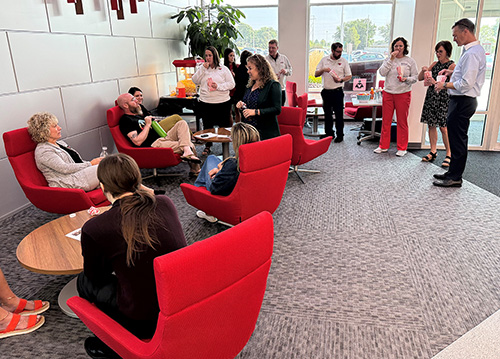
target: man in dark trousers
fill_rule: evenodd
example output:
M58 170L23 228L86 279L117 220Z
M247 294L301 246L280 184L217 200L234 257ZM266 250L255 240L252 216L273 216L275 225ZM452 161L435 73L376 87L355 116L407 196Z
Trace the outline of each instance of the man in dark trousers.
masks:
M323 138L329 136L335 137L334 142L338 143L343 141L344 115L344 96L343 87L344 83L350 80L352 76L351 70L348 61L342 57L343 45L337 42L331 45L331 54L321 59L315 70L315 77L322 76L323 89L321 93L325 118L325 135L321 136ZM335 113L336 138L333 128L333 113Z
M447 89L450 99L447 117L448 134L451 152L451 161L448 171L443 174L435 174L434 176L437 180L432 184L442 187L462 187L462 175L466 165L468 146L468 131L470 120L477 108L477 98L485 81L486 63L485 51L474 35L475 25L468 19L464 18L456 22L452 28L453 40L460 46L464 46L462 54L454 70L441 70L440 75L451 76L450 82L436 84L436 91Z

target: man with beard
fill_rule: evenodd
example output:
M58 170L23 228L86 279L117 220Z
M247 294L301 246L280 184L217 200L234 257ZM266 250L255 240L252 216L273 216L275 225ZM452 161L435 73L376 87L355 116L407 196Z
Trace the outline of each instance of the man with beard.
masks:
M347 60L341 57L343 49L343 45L338 42L331 44L331 54L321 59L315 70L315 77L322 77L323 90L321 91L325 120L325 134L321 138L329 136L335 137L334 142L338 143L343 141L343 135L344 122L343 118L344 100L343 83L350 80L352 76L351 70ZM333 129L333 113L335 113L335 125L337 133L336 138Z
M134 146L141 147L151 147L172 148L175 153L181 154L181 159L187 162L191 165L191 172L196 174L199 172L201 160L194 154L195 148L191 140L191 136L189 127L186 121L180 120L167 132L167 136L161 138L152 128L152 116L143 116L142 110L135 97L128 93L118 96L117 103L124 113L119 122L119 127L122 134L128 138Z

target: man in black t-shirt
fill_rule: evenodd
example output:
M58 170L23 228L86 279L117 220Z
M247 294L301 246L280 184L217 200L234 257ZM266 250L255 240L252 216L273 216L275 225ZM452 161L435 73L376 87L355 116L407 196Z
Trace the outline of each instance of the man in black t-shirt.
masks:
M179 121L167 132L167 136L161 138L152 128L152 122L153 118L149 116L144 117L140 106L134 96L128 93L118 96L117 103L124 113L119 122L119 128L123 135L127 137L134 146L141 147L151 147L172 148L175 153L181 154L181 159L188 162L191 166L191 172L196 174L199 172L201 160L195 155L195 148L191 140L191 134L187 122L183 120Z

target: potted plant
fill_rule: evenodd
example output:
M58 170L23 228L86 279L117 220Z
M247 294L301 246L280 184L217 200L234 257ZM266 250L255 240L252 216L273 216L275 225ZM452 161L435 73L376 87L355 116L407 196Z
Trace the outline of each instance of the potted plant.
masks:
M215 47L221 55L226 47L232 48L239 54L239 50L233 40L243 35L236 29L236 25L240 23L240 18L245 18L244 13L230 5L222 5L223 0L211 0L209 4L202 4L202 6L194 6L188 7L171 17L176 18L178 24L186 17L189 21L186 30L187 30L184 42L187 44L189 39L189 47L191 55L195 57L197 56L204 57L205 48L210 45Z

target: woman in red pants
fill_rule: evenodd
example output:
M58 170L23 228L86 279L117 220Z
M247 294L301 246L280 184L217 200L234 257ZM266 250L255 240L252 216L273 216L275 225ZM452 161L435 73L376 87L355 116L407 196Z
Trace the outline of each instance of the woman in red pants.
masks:
M383 94L383 103L382 128L379 146L373 152L378 153L387 152L390 145L391 127L394 110L396 111L397 123L397 151L396 155L402 157L407 153L408 137L408 115L411 98L411 86L418 81L418 70L415 60L408 56L408 41L402 37L398 37L391 43L391 54L383 63L379 70L380 74L385 77L385 86Z

